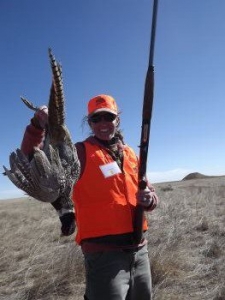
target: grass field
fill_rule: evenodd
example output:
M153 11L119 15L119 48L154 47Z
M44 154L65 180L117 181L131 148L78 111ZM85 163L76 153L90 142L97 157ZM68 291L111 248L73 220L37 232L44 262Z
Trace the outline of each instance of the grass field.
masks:
M225 176L211 178L195 179L176 182L154 184L160 199L160 203L156 210L148 215L149 221L149 229L148 238L154 290L154 300L225 300ZM74 242L74 236L68 237L60 237L60 223L54 210L50 204L42 203L32 199L24 198L6 201L0 201L0 236L1 240L0 249L0 300L83 300L83 296L85 283L82 254L79 247Z

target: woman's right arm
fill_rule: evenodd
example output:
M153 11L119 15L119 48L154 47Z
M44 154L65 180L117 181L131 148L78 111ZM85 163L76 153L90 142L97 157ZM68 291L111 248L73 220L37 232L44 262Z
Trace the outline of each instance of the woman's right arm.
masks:
M31 159L34 151L34 147L37 147L42 150L45 137L45 134L46 130L45 130L48 120L48 110L47 106L41 106L38 110L34 115L30 122L30 124L26 127L22 141L21 146L21 151Z

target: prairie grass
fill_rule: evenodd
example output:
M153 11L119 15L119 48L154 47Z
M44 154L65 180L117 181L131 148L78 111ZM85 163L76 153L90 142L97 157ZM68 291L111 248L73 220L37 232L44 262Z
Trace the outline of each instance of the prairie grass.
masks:
M148 233L149 249L153 279L154 295L154 300L225 300L225 265L224 261L225 249L225 177L212 177L214 178L195 179L183 181L157 184L155 186L160 199L160 203L157 209L148 215L149 221L149 229ZM0 201L0 300L79 300L83 299L85 280L82 254L79 247L74 243L74 236L68 237L60 237L60 223L54 210L50 204L42 203L31 199L25 198L16 200Z

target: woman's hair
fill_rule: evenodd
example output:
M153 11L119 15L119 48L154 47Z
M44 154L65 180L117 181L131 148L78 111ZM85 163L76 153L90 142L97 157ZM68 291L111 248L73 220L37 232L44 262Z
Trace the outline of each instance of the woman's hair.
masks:
M115 134L115 138L119 138L120 141L121 139L122 144L125 144L124 139L124 135L123 137L122 130L118 128L117 127Z

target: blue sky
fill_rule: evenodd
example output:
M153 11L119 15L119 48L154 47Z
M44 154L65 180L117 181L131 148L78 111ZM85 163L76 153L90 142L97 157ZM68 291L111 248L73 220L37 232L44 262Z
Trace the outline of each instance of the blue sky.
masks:
M89 133L88 127L82 128L82 119L86 112L86 103L91 97L101 93L111 94L117 100L121 113L121 126L127 143L133 147L138 155L141 129L141 116L145 77L148 63L153 0L67 0L63 2L58 0L20 1L0 0L0 37L1 84L0 93L1 100L0 125L1 142L0 151L0 165L3 172L2 164L9 167L8 155L19 146L26 126L32 116L32 112L25 107L20 100L21 95L40 105L48 102L51 76L47 49L51 47L57 59L62 62L67 114L67 125L75 141L84 140ZM148 171L150 181L155 182L179 180L191 172L199 172L210 175L225 175L225 161L223 157L225 150L224 130L225 126L225 41L224 0L159 0L154 62L155 68L155 91L149 150ZM15 197L24 195L6 177L0 176L0 199Z

